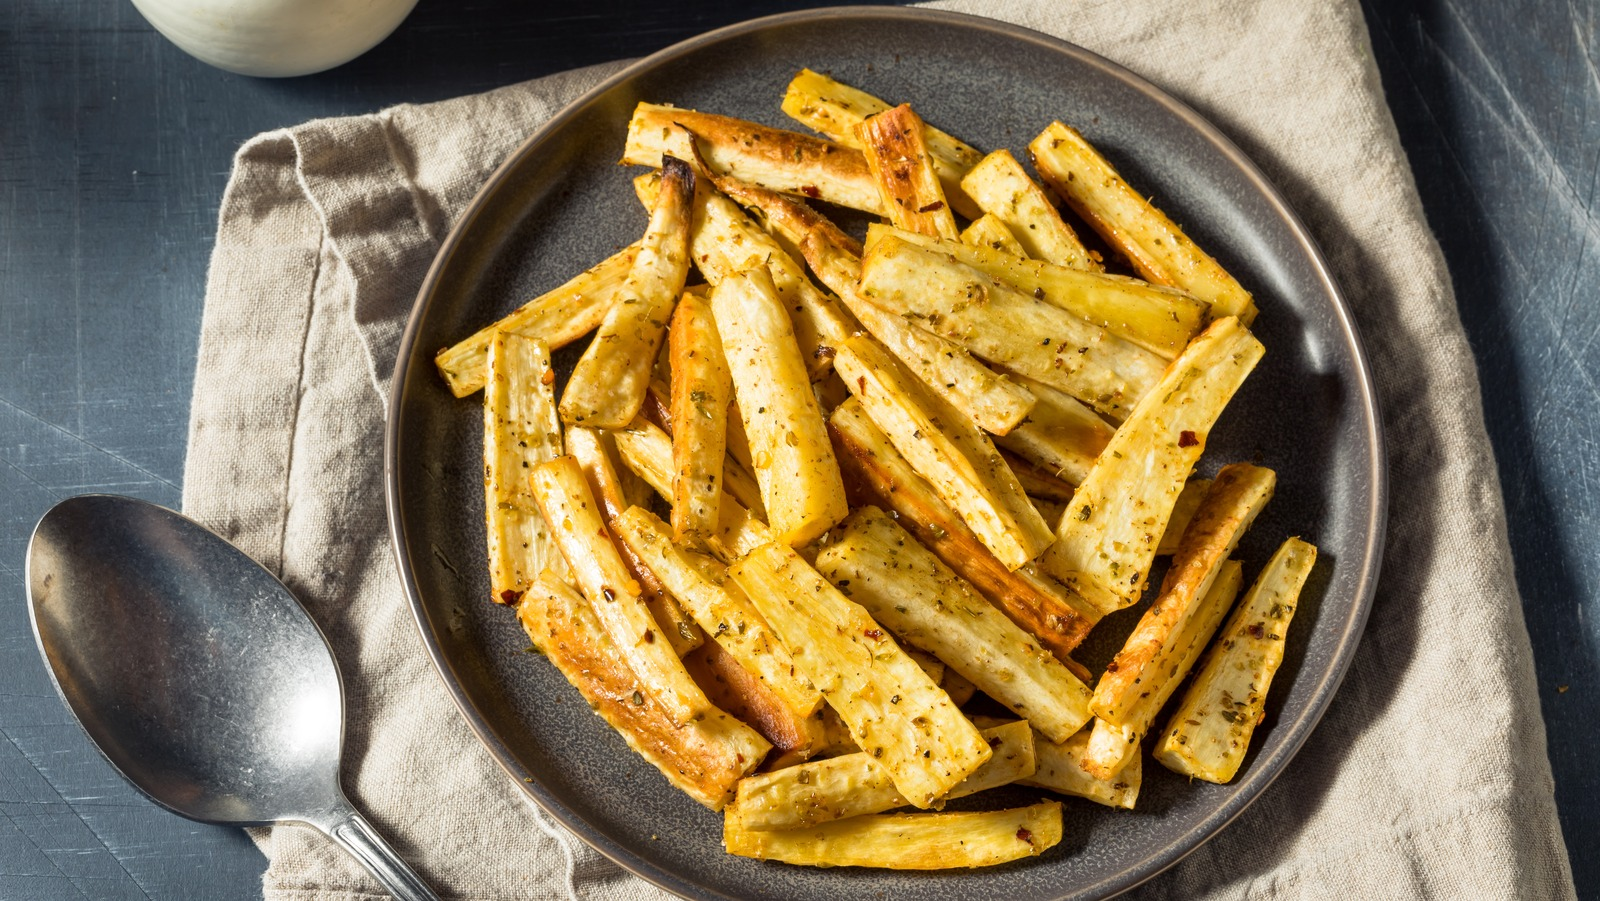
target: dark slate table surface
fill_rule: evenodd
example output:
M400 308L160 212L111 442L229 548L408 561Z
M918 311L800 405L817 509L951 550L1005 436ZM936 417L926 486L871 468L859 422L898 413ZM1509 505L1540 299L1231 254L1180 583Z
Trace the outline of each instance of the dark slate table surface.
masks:
M683 4L596 0L580 3L425 0L396 34L369 55L329 73L286 81L248 79L209 69L165 42L124 1L14 0L0 7L0 716L0 899L246 898L258 896L263 859L240 830L195 824L158 810L120 780L72 721L46 679L27 621L21 567L33 522L56 500L75 493L115 491L178 507L205 270L233 150L254 133L314 118L459 95L591 63L644 54L700 31L752 16L822 3L707 0ZM1374 50L1428 216L1448 259L1463 318L1483 375L1483 396L1508 506L1513 551L1534 653L1562 820L1581 897L1600 897L1600 759L1592 752L1600 713L1600 233L1600 79L1596 49L1596 5L1548 0L1366 0Z

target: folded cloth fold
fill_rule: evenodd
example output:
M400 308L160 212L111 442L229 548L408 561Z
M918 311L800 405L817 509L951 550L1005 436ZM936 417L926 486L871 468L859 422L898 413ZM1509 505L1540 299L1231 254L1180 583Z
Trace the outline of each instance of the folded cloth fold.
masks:
M1046 0L935 3L1012 22L1072 41L1128 66L1197 108L1256 159L1309 225L1354 309L1371 357L1388 430L1393 488L1386 560L1375 607L1354 664L1328 715L1280 780L1230 828L1138 893L1152 897L1572 897L1571 877L1557 819L1527 635L1513 578L1500 491L1483 422L1477 379L1439 249L1430 235L1383 96L1359 8L1353 0L1313 4L1202 0L1176 5L1139 0L1060 4ZM589 68L456 100L298 126L258 136L240 149L224 200L207 289L185 477L185 508L279 573L312 610L338 655L347 689L346 789L447 898L646 898L662 894L618 869L529 805L472 735L431 667L401 594L384 521L380 453L387 385L404 319L438 244L491 171L539 124L617 67ZM288 825L257 835L270 859L264 887L268 899L343 899L382 896L375 883L328 840Z

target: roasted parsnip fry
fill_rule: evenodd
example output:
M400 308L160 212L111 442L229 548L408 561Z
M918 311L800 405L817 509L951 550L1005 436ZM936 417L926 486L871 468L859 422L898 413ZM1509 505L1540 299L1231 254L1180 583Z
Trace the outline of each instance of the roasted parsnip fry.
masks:
M883 209L892 223L903 229L954 240L959 237L959 232L937 175L924 138L924 123L908 104L901 105L871 116L855 126L856 135L879 192Z
M793 765L810 759L827 740L820 714L800 719L754 674L749 671L718 642L709 641L683 658L686 668L713 704L753 728L772 745L772 751L763 763L765 767Z
M658 639L661 629L641 599L637 580L632 577L604 525L598 507L578 462L567 455L532 468L532 490L577 583L602 625L649 694L679 723L688 723L713 708L687 672L668 641Z
M1021 784L1044 788L1064 794L1084 798L1110 807L1133 809L1141 786L1142 778L1142 760L1137 754L1112 778L1103 780L1089 775L1082 766L1089 744L1091 729L1085 728L1062 743L1049 742L1043 736L1035 735L1036 770L1032 775L1018 780Z
M668 527L647 510L634 506L618 518L615 529L619 540L639 556L691 613L697 623L802 719L818 712L823 698L807 680L794 674L793 660L737 584L725 578L724 567L716 561L673 544Z
M735 389L740 416L749 441L769 525L782 541L795 546L806 545L848 514L841 477L791 324L767 269L761 267L724 279L712 292L711 303Z
M712 285L747 269L767 267L792 322L797 343L814 379L828 372L830 355L829 349L860 328L840 302L816 288L806 275L802 266L774 239L727 197L715 191L707 191L696 214L690 250L696 266ZM647 205L653 197L659 174L651 173L634 180L637 191Z
M565 562L527 484L526 475L530 467L560 455L562 439L552 388L554 377L549 355L542 340L498 332L490 340L487 361L489 375L484 402L484 454L486 529L492 599L513 606L532 582L546 568L565 573Z
M1156 552L1157 556L1170 555L1176 552L1184 532L1211 486L1211 479L1189 479L1185 484L1177 500Z
M939 495L1007 568L1014 570L1038 556L1052 540L1047 527L988 438L962 414L921 387L879 343L860 335L845 342L838 349L834 365L866 413L917 471L927 477Z
M510 332L540 339L550 352L562 348L598 327L619 297L640 247L634 243L553 290L529 301L508 315L435 355L435 365L456 397L467 396L484 387L489 343L495 332Z
M1140 742L1171 695L1190 671L1236 598L1241 584L1241 568L1238 561L1225 560L1201 607L1187 624L1178 640L1162 650L1151 668L1152 672L1166 675L1165 679L1147 684L1147 690L1127 714L1121 724L1113 724L1096 716L1082 766L1086 772L1100 779L1113 779L1137 756Z
M655 104L639 103L630 122L622 164L660 167L663 154L673 152L671 126L678 125L694 134L703 158L710 170L779 191L800 194L870 213L882 213L879 196L862 153L834 142L734 118Z
M994 865L1041 854L1059 842L1062 836L1061 803L1050 801L1019 809L984 812L958 812L887 814L854 817L803 829L758 831L743 829L734 818L724 818L724 845L729 854L810 866L854 866L914 870L948 869Z
M908 644L934 654L991 697L1030 722L1051 740L1064 741L1090 720L1090 689L1026 632L1015 625L876 506L857 509L844 523L837 539L818 555L816 569Z
M615 457L615 449L608 433L581 427L567 429L566 441L567 453L575 459L584 472L593 495L600 505L603 520L609 530L615 531L617 518L631 505L626 498ZM652 617L661 628L665 638L680 657L701 644L704 638L700 629L674 596L668 592L648 566L627 546L618 543L617 550L629 572L639 585L639 592Z
M770 749L769 743L753 730L716 707L708 707L700 719L687 723L675 719L649 692L652 686L633 671L628 655L618 648L586 599L560 580L545 572L523 598L516 611L530 639L581 694L593 710L622 735L630 747L657 768L668 781L708 808L719 811L732 796L736 782L755 768Z
M647 482L669 504L673 498L672 437L661 428L641 418L637 419L626 428L612 433L617 449L628 468ZM754 478L742 469L735 460L724 458L723 483L726 492L718 508L726 510L731 499L741 509L749 509L758 518L764 517L759 488ZM728 516L719 516L720 521L727 523Z
M986 213L972 221L966 229L961 232L960 239L963 243L973 246L984 247L1022 257L1026 256L1023 246L1000 218L990 213Z
M726 817L739 819L741 828L751 830L793 829L815 826L828 821L873 814L908 805L881 765L869 754L860 752L749 776L740 782L734 799L725 810ZM1024 779L1035 772L1033 732L1024 720L984 728L980 733L993 750L990 760L946 794L943 800L951 800Z
M882 99L805 68L790 82L781 107L792 118L839 143L859 148L854 127L866 118L888 110L891 106ZM960 177L981 158L981 152L938 129L927 127L924 138L946 195L957 212L968 218L978 217L982 211L960 188Z
M1043 300L1022 293L944 254L891 235L871 246L863 260L860 291L867 300L950 339L959 341L982 358L1060 389L1121 420L1158 379L1165 364L1159 356ZM948 245L982 252L954 241Z
M1264 718L1266 696L1283 658L1285 636L1297 606L1300 593L1315 563L1317 548L1297 538L1290 538L1278 549L1227 622L1172 717L1154 752L1156 759L1177 773L1217 783L1231 782L1241 766L1257 724Z
M962 188L986 213L997 217L1023 249L1023 255L1079 270L1097 272L1104 268L1092 258L1074 231L1061 217L1045 192L1027 173L1008 149L1001 149L990 153L974 166L962 179Z
M684 287L689 268L689 236L694 209L695 177L686 163L668 156L663 167L663 178L650 221L620 299L608 311L592 343L576 365L562 397L560 410L564 421L576 425L612 429L623 428L637 415L642 405L673 308Z
M893 638L858 605L844 597L787 545L776 542L760 547L728 567L728 574L742 587L793 657L798 672L806 676L847 724L856 743L884 766L899 792L914 806L926 808L991 758L989 746L937 685L903 652Z
M995 442L1000 446L1043 468L1052 474L1074 484L1082 482L1115 431L1102 419L1078 400L1050 386L1018 375L1018 382L1037 399L1025 421L1007 433L996 437Z
M1110 165L1076 130L1056 121L1028 145L1037 171L1107 242L1123 253L1146 280L1179 288L1210 304L1213 317L1235 316L1248 326L1257 311L1249 292L1191 240L1169 218L1123 180Z
M869 226L867 250L885 237L893 236L954 257L958 261L1025 293L1072 313L1168 360L1179 354L1206 322L1209 305L1176 289L1158 286L1123 276L1080 271L1041 260L1029 260L994 247L943 241L877 223Z
M675 540L702 548L717 530L723 486L721 480L726 448L728 409L733 396L730 377L709 301L685 294L670 325L669 346L672 377L671 406L674 471L673 530Z
M897 450L867 416L858 400L842 404L830 417L830 430L840 459L860 493L900 514L900 523L1016 623L1064 662L1069 661L1068 653L1080 643L1100 616L1096 610L1029 563L1012 572L1001 563Z
M1093 714L1113 724L1121 725L1136 702L1169 676L1150 668L1162 651L1181 640L1188 622L1204 604L1206 596L1224 561L1232 554L1243 534L1271 498L1277 481L1274 471L1242 462L1223 467L1184 533L1180 546L1164 579L1160 593L1132 631L1094 689Z
M1106 613L1129 606L1141 596L1159 542L1183 486L1204 449L1209 432L1226 405L1264 353L1264 347L1233 317L1214 322L1171 366L1158 384L1119 428L1076 493L1058 527L1058 539L1041 561L1044 568Z

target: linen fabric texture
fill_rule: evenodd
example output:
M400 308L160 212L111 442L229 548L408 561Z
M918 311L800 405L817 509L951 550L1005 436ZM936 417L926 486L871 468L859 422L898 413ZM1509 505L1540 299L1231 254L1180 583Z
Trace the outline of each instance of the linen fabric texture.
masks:
M1388 109L1357 3L1112 0L1061 5L1045 0L935 3L936 7L1002 19L1071 41L1127 66L1198 109L1258 163L1307 223L1353 308L1369 351L1388 437L1392 489L1386 555L1375 605L1354 662L1325 718L1280 779L1230 827L1134 895L1149 898L1571 898L1574 888L1558 823L1532 664L1476 375L1439 247L1431 236ZM492 170L546 119L621 65L586 68L461 99L306 124L257 136L240 149L222 205L206 295L185 477L184 509L278 573L312 611L338 656L346 688L345 786L354 801L444 897L468 899L644 899L666 894L617 868L529 804L473 736L430 664L400 587L385 522L379 453L388 382L403 324L438 245ZM388 897L346 852L304 826L255 831L266 856L265 897L297 901Z

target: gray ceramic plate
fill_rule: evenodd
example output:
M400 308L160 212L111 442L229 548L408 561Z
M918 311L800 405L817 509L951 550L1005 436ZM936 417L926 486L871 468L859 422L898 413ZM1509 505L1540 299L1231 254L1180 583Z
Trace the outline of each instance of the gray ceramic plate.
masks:
M1229 141L1190 110L1131 73L1086 51L1027 30L963 16L887 8L855 8L777 16L713 32L656 54L599 86L542 127L491 179L445 244L418 299L396 367L386 458L389 513L404 585L433 658L466 718L514 782L565 825L617 862L662 887L695 898L789 899L892 898L1097 899L1131 887L1165 869L1237 816L1284 767L1322 715L1354 652L1378 570L1384 506L1383 457L1371 382L1350 315L1305 229L1256 169ZM1269 352L1213 436L1205 462L1256 459L1281 473L1278 495L1240 549L1249 579L1283 536L1303 535L1323 549L1319 570L1295 622L1284 667L1241 777L1232 785L1189 784L1155 764L1147 765L1137 812L1116 812L1069 798L1065 841L1041 857L976 872L919 873L806 869L729 857L720 849L720 818L674 790L599 720L547 662L531 654L510 612L489 602L483 537L479 401L452 399L430 365L433 353L637 238L645 222L618 158L629 113L638 100L664 101L790 127L777 107L789 77L806 65L917 108L926 119L982 148L1022 148L1048 121L1059 118L1081 127L1133 183L1160 193L1162 206L1257 295L1262 310L1257 329ZM1102 662L1138 613L1130 610L1101 628L1085 662ZM1017 790L1006 802L1027 804L1040 793Z

